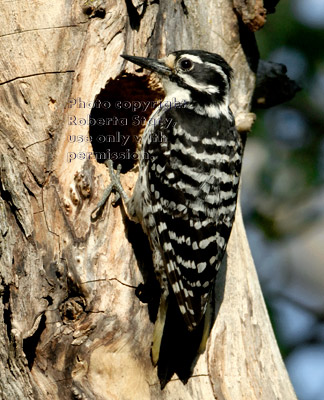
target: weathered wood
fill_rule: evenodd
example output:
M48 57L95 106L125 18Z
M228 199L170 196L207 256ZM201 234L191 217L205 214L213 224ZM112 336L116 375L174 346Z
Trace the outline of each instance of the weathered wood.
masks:
M260 290L239 210L229 244L227 263L217 282L220 290L225 287L221 304L217 301L218 315L205 352L199 359L192 377L185 386L175 377L162 392L150 358L152 331L147 305L140 302L135 295L135 287L143 281L120 209L107 204L101 217L95 222L91 222L90 215L109 180L107 168L90 157L92 146L87 140L89 125L70 125L71 118L88 118L90 107L77 107L73 99L92 103L103 88L114 89L113 99L117 99L119 86L121 99L139 100L140 94L152 100L160 95L159 88L144 77L138 79L133 66L129 65L128 75L123 75L124 61L118 56L123 53L141 55L162 56L176 49L199 48L219 53L230 63L235 72L232 95L232 108L243 130L250 126L249 106L254 87L256 54L244 54L242 43L254 45L253 38L238 21L231 0L209 0L200 4L192 0L166 2L150 1L56 1L36 0L32 2L1 2L2 23L0 27L0 257L1 294L0 311L0 396L4 399L95 399L99 400L194 399L296 399L273 335ZM130 194L136 178L136 171L123 175L123 183ZM72 142L69 136L84 138L79 142ZM111 116L118 110L112 107Z

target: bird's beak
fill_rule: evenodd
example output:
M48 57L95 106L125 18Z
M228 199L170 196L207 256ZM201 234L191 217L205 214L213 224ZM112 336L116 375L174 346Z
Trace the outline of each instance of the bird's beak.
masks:
M157 73L161 75L170 75L172 71L171 70L162 60L158 60L150 58L138 57L137 56L121 55L123 58L146 69L150 70Z

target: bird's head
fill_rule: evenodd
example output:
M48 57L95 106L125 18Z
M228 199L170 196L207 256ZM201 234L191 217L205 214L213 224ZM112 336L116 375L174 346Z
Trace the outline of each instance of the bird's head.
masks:
M125 55L122 55L123 58L151 71L156 72L160 77L167 97L175 97L179 101L184 101L197 103L201 106L208 106L214 104L228 104L228 98L232 73L232 69L224 59L217 54L199 50L180 50L172 53L162 59L156 59Z

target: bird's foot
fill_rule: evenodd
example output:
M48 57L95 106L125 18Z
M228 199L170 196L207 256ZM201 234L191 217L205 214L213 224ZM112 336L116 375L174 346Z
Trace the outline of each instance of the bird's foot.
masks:
M113 167L113 161L109 159L105 161L107 167L109 172L111 182L104 192L102 198L95 208L91 214L91 220L94 221L97 219L111 193L114 192L115 196L114 200L113 200L112 204L115 205L121 197L125 202L127 199L127 195L122 186L120 180L120 174L122 167L121 163L117 167L116 174Z

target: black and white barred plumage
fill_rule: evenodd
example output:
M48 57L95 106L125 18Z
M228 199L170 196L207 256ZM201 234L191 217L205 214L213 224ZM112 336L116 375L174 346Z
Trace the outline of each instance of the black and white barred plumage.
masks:
M158 107L151 116L143 135L138 179L132 197L128 199L112 169L112 162L109 166L112 182L106 192L105 200L113 188L121 194L126 205L130 218L140 223L150 242L155 272L161 288L161 299L153 337L152 356L154 365L158 362L169 300L174 296L188 332L195 332L202 323L218 270L223 257L232 227L235 213L243 150L242 140L235 127L234 117L229 107L229 95L232 70L223 58L218 55L204 51L189 50L173 52L163 60L129 56L122 56L127 60L158 73L161 79L166 95L163 106ZM200 352L204 348L210 324L205 317ZM94 212L105 203L103 199Z
M229 93L232 70L225 60L218 55L203 51L176 51L161 61L137 57L123 56L127 60L158 73L161 77L166 94L165 107L160 107L150 116L154 123L149 123L144 130L138 178L133 195L127 204L130 215L140 223L149 238L153 255L154 268L162 289L161 307L167 307L167 300L170 289L174 292L178 305L188 329L194 330L202 319L215 278L226 248L234 219L240 175L243 149L242 140L235 127L234 119L229 106ZM162 324L158 329L162 330L166 311L160 308L157 325ZM153 347L153 362L157 361L160 343ZM182 106L170 108L168 101L174 102L174 98ZM160 133L165 137L164 141L152 140ZM159 331L155 336L162 335ZM160 338L154 337L159 342Z

